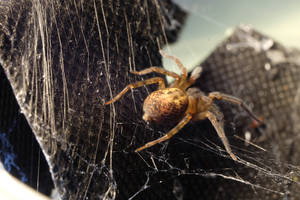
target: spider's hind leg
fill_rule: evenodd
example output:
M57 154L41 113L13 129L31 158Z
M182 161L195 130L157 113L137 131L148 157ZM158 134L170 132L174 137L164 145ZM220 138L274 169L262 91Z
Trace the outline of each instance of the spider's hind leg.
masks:
M187 114L176 126L163 136L162 137L155 140L147 143L143 146L135 150L135 152L138 152L145 149L155 145L155 144L160 143L169 139L179 132L179 130L180 130L191 120L192 116L189 114Z

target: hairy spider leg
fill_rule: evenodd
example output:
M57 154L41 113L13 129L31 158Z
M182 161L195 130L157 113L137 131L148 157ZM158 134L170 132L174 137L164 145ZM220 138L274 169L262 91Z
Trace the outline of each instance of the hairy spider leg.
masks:
M106 105L110 104L116 101L120 98L127 92L131 89L139 87L146 85L148 85L158 83L159 85L159 89L161 89L165 88L165 83L163 79L164 78L159 77L155 77L142 81L140 81L127 85L119 94L109 101L104 104Z
M195 120L203 120L207 118L211 123L214 127L224 146L227 152L233 160L237 160L236 156L233 154L227 138L224 131L223 126L223 115L219 112L214 112L217 110L211 110L213 111L208 111L202 112L196 115L195 119L193 118ZM217 109L216 107L215 109Z
M187 70L179 59L171 55L166 54L164 51L161 50L159 51L162 56L166 58L168 58L174 61L181 71L182 71L182 75L180 76L180 80L177 81L173 84L177 86L179 86L183 84L186 80L188 76Z
M170 76L176 79L177 80L181 79L179 75L175 73L159 67L151 66L153 67L150 67L140 71L129 71L132 73L138 75L144 75L149 73L154 72L165 75Z
M258 122L261 123L263 123L260 119L253 114L248 106L240 99L236 97L226 94L218 92L212 92L208 94L208 97L213 100L214 99L216 99L229 102L235 104L239 105L240 106L254 119Z
M155 144L160 143L169 139L174 136L174 135L178 133L178 131L182 129L192 118L193 117L189 114L187 114L177 125L162 137L153 141L147 143L143 146L135 150L135 152L138 152L145 149L155 145Z
M237 160L236 156L233 154L227 138L224 132L223 125L223 120L218 120L216 116L216 115L209 111L206 111L206 116L210 121L216 130L216 131L218 135L222 141L226 150L233 160Z
M181 61L177 58L171 55L166 54L163 50L161 50L159 51L162 56L166 58L168 58L174 61L180 69L182 71L182 75L185 77L189 76L188 75L186 68L184 66Z

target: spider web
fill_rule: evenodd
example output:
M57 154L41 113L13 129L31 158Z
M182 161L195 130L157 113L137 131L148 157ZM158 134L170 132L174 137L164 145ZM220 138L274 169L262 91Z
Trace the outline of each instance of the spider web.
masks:
M180 31L184 26L187 13L171 2L166 0L138 1L106 1L102 0L78 1L23 1L0 1L1 14L0 31L0 62L11 85L17 101L36 138L49 165L52 178L59 195L64 199L196 199L263 199L296 198L300 196L298 180L299 176L298 162L299 102L299 52L284 47L275 41L246 26L239 27L202 62L203 73L195 86L206 92L221 91L242 98L266 124L256 124L239 108L220 102L218 104L225 115L225 131L234 152L239 158L238 162L231 161L210 123L206 121L189 124L170 140L136 154L134 150L147 142L164 135L170 128L149 125L142 120L142 105L144 98L157 86L148 86L133 90L109 107L102 104L114 96L129 83L155 76L151 74L142 77L127 73L131 70L139 70L152 66L161 66L161 57L158 50L177 40Z

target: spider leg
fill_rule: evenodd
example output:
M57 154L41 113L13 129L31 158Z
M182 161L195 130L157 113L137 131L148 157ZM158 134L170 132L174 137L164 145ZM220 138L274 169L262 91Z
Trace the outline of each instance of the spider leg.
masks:
M168 58L174 61L180 69L182 72L182 79L186 80L184 79L186 79L188 75L187 70L179 59L173 56L166 54L164 51L160 50L160 53L163 57Z
M173 77L174 78L179 81L180 77L179 75L175 73L159 67L152 66L152 67L147 68L141 71L131 71L131 73L138 75L144 75L149 73L154 72L161 74L162 74Z
M165 88L165 83L163 79L164 78L158 77L153 77L155 78L146 79L148 80L138 81L138 82L127 85L119 94L109 101L108 101L104 104L106 105L110 104L116 101L124 95L128 90L139 87L146 85L148 85L158 83L159 85L159 89Z
M212 92L208 94L208 97L213 100L214 99L222 100L225 101L229 102L233 104L236 104L240 106L254 119L258 122L261 123L263 123L260 119L253 114L248 106L240 99L236 97L226 94L225 94L218 92Z
M138 152L145 149L150 147L156 144L167 140L174 136L176 134L177 134L180 129L181 129L191 120L192 116L189 114L187 114L177 125L162 137L153 141L147 143L143 146L135 150L135 152Z
M233 160L237 160L237 157L233 154L227 138L224 131L223 126L223 117L222 113L218 111L216 107L213 110L200 113L196 116L197 119L195 120L202 120L208 118L214 127L224 146L227 152L231 157Z

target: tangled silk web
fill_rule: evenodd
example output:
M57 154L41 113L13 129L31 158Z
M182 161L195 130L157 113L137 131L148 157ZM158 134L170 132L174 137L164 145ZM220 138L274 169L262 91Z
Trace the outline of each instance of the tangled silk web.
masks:
M240 108L226 104L218 104L225 115L225 132L234 153L240 158L235 162L230 159L210 123L206 121L189 124L170 140L135 154L134 149L165 134L171 127L159 127L145 123L142 119L142 105L145 98L157 86L148 86L135 89L110 106L103 106L104 102L116 95L129 83L157 76L153 74L142 76L130 75L129 70L139 70L152 66L161 66L161 58L158 50L175 41L184 24L188 11L184 11L168 0L124 1L97 0L81 1L26 1L0 1L1 14L0 31L0 64L4 69L13 88L16 98L36 137L48 162L55 185L61 197L65 199L175 199L238 199L263 199L299 197L298 184L299 171L297 157L299 150L296 144L298 140L299 108L298 87L300 78L299 63L295 59L300 52L287 50L279 44L251 29L243 27L238 29L227 39L202 63L203 73L195 87L199 87L205 92L218 90L242 98L265 123L256 125Z

